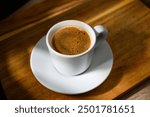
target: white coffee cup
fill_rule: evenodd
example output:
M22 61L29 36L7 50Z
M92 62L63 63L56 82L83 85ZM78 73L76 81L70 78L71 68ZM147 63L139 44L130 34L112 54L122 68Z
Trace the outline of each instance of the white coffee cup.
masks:
M106 28L100 25L94 27L94 29L92 28L87 24L83 22L76 20L66 20L61 22L60 22L51 27L48 32L46 36L46 43L49 51L51 55L50 57L54 67L56 68L56 70L65 75L77 75L82 73L86 70L87 70L90 65L92 60L95 47L99 45L100 41L97 40L105 39L107 38L108 32ZM68 27L70 26L77 27L81 29L82 29L87 32L90 37L91 41L91 44L89 48L84 52L80 54L72 55L65 55L58 52L53 49L52 40L53 37L55 32L59 29L64 27Z

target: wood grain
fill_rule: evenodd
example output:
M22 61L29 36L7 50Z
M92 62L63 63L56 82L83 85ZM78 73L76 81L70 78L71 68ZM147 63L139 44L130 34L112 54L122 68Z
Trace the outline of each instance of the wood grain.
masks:
M85 0L73 1L69 2L66 0L62 0L61 2L49 0L43 0L36 3L37 4L28 3L22 8L6 19L0 22L0 43L0 78L6 95L8 99L96 99L114 99L121 95L138 84L144 80L149 78L150 74L150 17L150 9L145 6L144 4L137 0L115 0L111 1L101 0ZM91 25L92 26L96 25L101 24L107 27L109 31L108 41L113 51L114 57L114 63L113 68L108 78L102 85L95 89L87 93L79 95L65 95L53 92L44 87L36 80L31 71L30 66L30 56L32 49L36 43L42 36L46 34L49 28L53 25L58 22L67 19L75 19L83 21Z
M149 79L147 80L146 80L138 84L138 86L127 93L117 98L118 99L120 99L125 100L123 99L130 100L150 100L150 79Z

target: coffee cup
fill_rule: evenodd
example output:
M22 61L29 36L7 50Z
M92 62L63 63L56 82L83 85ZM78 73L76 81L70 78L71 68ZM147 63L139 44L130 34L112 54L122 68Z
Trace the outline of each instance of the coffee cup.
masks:
M78 75L82 73L86 70L87 70L90 65L92 61L93 55L95 49L99 44L101 39L106 39L108 34L108 32L106 28L100 25L98 25L93 28L91 27L87 24L81 21L75 20L64 20L66 21L62 21L56 24L50 28L46 35L46 44L48 48L50 55L51 55L50 58L54 67L56 68L56 70L64 75L69 75L73 76L74 75ZM84 52L77 54L70 55L68 54L63 54L55 50L52 41L53 43L53 38L55 33L60 29L64 28L67 27L76 27L80 29L85 31L89 36L90 40L90 46Z

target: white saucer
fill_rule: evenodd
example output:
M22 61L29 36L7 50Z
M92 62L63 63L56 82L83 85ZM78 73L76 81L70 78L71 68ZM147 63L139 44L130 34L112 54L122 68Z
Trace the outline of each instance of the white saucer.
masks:
M92 63L88 70L81 74L76 76L65 76L56 71L51 62L51 57L47 48L46 43L45 36L38 41L38 42L33 49L31 54L30 63L32 71L38 81L43 85L49 89L54 91L57 92L65 94L77 94L84 93L93 89L97 87L104 82L107 78L112 68L113 60L113 56L112 51L108 43L104 40L101 41L101 45L95 49L95 51Z

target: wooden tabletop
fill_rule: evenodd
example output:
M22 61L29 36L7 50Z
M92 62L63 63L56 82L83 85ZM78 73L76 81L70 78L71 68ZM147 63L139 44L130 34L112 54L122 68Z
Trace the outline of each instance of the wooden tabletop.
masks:
M97 100L102 99L125 99L123 98L118 98L125 94L129 91L136 88L136 86L141 85L141 83L149 81L150 77L150 13L150 9L146 6L139 0L113 0L109 1L103 0L59 0L31 0L7 18L1 21L0 22L0 80L5 94L8 99L93 99ZM100 24L104 25L109 30L108 42L112 49L114 58L114 62L112 70L106 81L101 85L95 89L91 91L84 94L76 95L65 95L54 92L46 88L37 81L32 73L30 66L30 56L32 49L41 37L45 35L50 27L56 23L68 19L74 19L83 21L87 23L92 26Z

